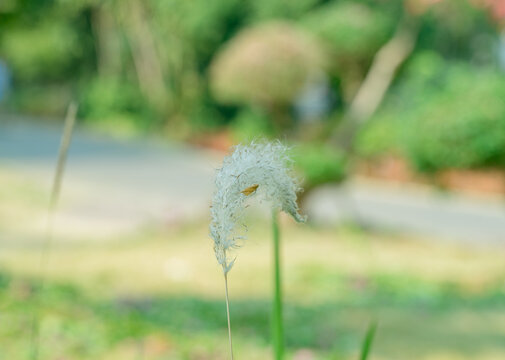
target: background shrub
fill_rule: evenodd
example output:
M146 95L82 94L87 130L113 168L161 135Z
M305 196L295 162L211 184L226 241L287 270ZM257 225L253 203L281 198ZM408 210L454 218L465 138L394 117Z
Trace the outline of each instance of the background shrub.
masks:
M406 157L416 169L429 172L449 168L479 168L491 166L505 166L505 76L490 67L475 68L456 62L447 62L432 53L425 53L414 59L406 71L406 79L399 84L381 113L363 130L358 139L357 149L360 154L371 157L398 151Z
M300 172L303 182L303 186L306 191L321 184L338 182L344 179L346 174L346 159L344 155L330 146L318 143L310 143L297 146L293 150L293 158L297 167Z

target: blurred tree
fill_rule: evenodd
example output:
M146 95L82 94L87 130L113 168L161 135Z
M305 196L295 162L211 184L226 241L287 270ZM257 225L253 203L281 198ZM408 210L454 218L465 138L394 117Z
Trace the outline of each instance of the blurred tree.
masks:
M151 26L150 19L146 5L143 1L137 0L125 0L117 3L121 12L121 20L132 55L140 88L145 96L158 110L162 110L164 106L170 106L173 100L165 87L165 74L162 67Z
M212 127L220 116L216 116L216 105L209 100L207 85L207 70L213 55L224 41L234 33L235 29L239 28L243 17L242 3L237 0L217 0L210 3L202 0L189 1L181 0L158 1L152 0L152 24L164 71L167 76L167 85L172 94L173 100L171 107L166 114L178 128L198 123L198 129L202 129L203 119ZM193 129L185 129L184 132L191 132Z
M308 13L302 20L304 27L320 38L323 42L331 57L331 62L329 67L330 73L342 79L343 95L344 99L347 103L352 99L367 70L374 55L377 51L387 40L394 27L394 19L386 14L363 3L343 1L345 2L330 2Z
M121 76L122 66L122 54L119 24L111 1L101 3L92 9L92 15L91 19L93 28L93 33L96 39L97 64L99 77L117 77Z
M376 53L365 77L361 83L347 109L341 125L335 129L337 130L332 134L331 141L339 143L345 149L349 151L353 145L355 136L362 124L368 120L374 113L382 101L399 67L407 58L414 48L417 36L418 26L418 21L410 12L408 6L405 6L395 33Z
M79 114L94 124L103 124L110 128L148 129L166 127L171 133L188 137L199 131L213 130L231 124L232 133L241 138L274 133L280 129L291 131L295 123L289 115L295 98L315 76L333 88L322 95L338 99L327 103L333 112L325 123L311 122L295 129L306 138L330 137L350 144L361 127L371 119L386 98L384 113L394 113L395 86L414 81L403 66L427 50L438 52L445 58L461 61L479 67L495 66L499 31L503 32L503 6L499 0L355 0L217 0L210 2L201 0L0 0L0 57L11 70L13 87L9 104L17 106L19 110L41 113L62 112L69 97L77 97L83 104ZM331 119L343 119L334 133L328 128L336 122ZM416 87L410 86L408 91L419 91L427 83ZM273 119L275 127L265 124L265 119ZM325 113L314 117L325 118Z
M285 128L292 124L287 110L293 101L313 75L322 69L323 61L323 54L315 41L289 23L277 22L257 26L246 30L240 33L218 53L211 67L211 87L217 99L225 103L248 104L261 107L267 110L271 116L278 129Z
M344 148L349 149L353 146L355 136L362 125L372 117L382 102L399 69L417 48L438 46L439 39L444 39L440 46L442 54L447 51L447 44L452 44L458 37L465 39L458 48L452 45L453 51L452 56L468 55L471 50L467 40L471 32L478 28L486 27L469 4L455 0L405 0L401 17L395 33L376 53L364 79L355 94L347 109L342 122L336 129L331 138L332 142L341 144ZM447 34L451 34L448 39Z

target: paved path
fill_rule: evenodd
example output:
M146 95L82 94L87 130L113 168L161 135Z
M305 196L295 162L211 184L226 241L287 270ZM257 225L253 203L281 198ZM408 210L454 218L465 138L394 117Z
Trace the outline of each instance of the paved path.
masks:
M69 152L66 172L61 195L61 204L59 214L59 223L76 230L81 234L91 234L100 233L105 236L130 231L149 221L177 221L193 216L201 217L207 215L213 188L214 169L218 166L221 155L201 151L182 145L155 143L142 140L130 141L121 141L102 136L91 134L78 128L75 132ZM61 127L36 124L2 119L0 123L0 166L25 174L49 189L53 173L60 140Z
M69 154L68 166L63 189L60 216L72 231L79 229L79 233L99 233L109 235L130 231L147 222L167 222L208 216L208 209L213 189L214 170L219 164L222 154L215 154L181 145L151 142L146 140L120 141L101 136L94 135L78 129L74 137ZM505 205L503 201L443 195L431 189L411 188L400 188L375 182L352 180L342 187L330 186L321 188L307 198L307 211L314 221L324 223L358 219L362 222L377 227L403 232L428 235L476 243L505 243ZM38 125L0 116L0 166L23 173L49 187L59 143L61 128L57 126Z
M472 244L505 245L505 203L502 199L480 198L443 193L432 188L415 186L396 185L360 179L354 179L342 187L328 186L317 189L308 200L306 206L314 218L323 223L332 223L336 221L347 220L359 221L366 225L383 229L460 241Z

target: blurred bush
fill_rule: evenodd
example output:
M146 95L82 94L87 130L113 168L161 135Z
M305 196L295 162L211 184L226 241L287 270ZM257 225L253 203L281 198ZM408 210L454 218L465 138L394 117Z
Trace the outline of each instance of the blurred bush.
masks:
M28 86L24 86L11 93L8 98L7 107L16 110L23 109L24 112L51 117L57 114L64 114L69 104L72 99L71 94L71 88L69 85L56 83L57 84L39 84L35 83Z
M426 99L412 112L409 126L406 135L406 146L407 154L415 166L421 170L430 171L448 168L462 168L483 167L495 165L501 166L505 165L505 77L493 71L472 69L465 66L447 69L445 76L440 75L438 79L443 83L438 91L433 91L426 95Z
M269 138L275 136L275 130L271 121L267 113L262 109L257 107L253 108L248 108L243 109L234 119L230 126L234 140L241 142L248 142L260 138Z
M476 68L465 64L445 61L433 53L425 53L415 57L406 72L404 81L400 84L384 109L360 134L357 146L359 154L369 157L379 156L388 152L400 152L407 157L415 168L422 171L435 171L448 168L473 168L505 165L505 87L505 76L492 68Z
M333 183L342 181L346 175L347 166L346 157L340 152L333 147L320 143L306 143L294 147L292 151L293 159L302 178L305 191L309 191L319 185L326 183Z
M211 88L217 99L226 103L251 104L266 106L277 104L289 104L294 100L313 73L322 65L322 55L316 43L305 34L289 23L276 22L264 24L245 30L240 33L217 54L211 68Z
M402 127L403 128L402 120L391 114L394 111L389 111L387 112L383 112L367 124L358 134L355 147L358 155L366 159L373 160L389 154L401 152Z
M155 124L153 124L155 117L143 96L135 85L122 79L110 78L96 78L83 86L80 102L80 114L90 122L93 126L98 128L103 131L115 133L121 135L132 135L140 129L145 131Z
M384 12L378 11L362 3L354 2L330 2L309 13L303 21L304 25L316 35L323 39L337 61L337 67L346 61L361 61L370 59L391 34L395 24L395 19L391 18ZM340 71L345 71L345 68L339 68Z
M75 61L81 50L77 41L77 34L74 28L69 24L62 22L46 21L32 27L21 26L12 28L2 36L2 49L8 63L11 67L17 79L21 81L36 80L63 80L70 70L70 65Z
M391 35L398 20L393 16L394 12L385 11L366 4L362 2L340 1L333 1L325 4L308 13L301 22L305 28L321 40L330 59L328 70L328 74L337 80L340 87L336 89L345 103L350 103L366 73L375 54Z

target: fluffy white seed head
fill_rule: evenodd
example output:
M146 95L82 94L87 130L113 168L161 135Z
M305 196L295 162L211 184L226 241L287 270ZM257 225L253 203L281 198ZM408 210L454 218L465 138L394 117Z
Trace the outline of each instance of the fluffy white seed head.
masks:
M298 207L296 201L296 192L300 190L290 172L289 166L291 162L286 153L287 148L279 142L267 143L253 143L249 145L237 145L230 156L225 157L222 168L218 169L215 182L216 187L211 208L211 214L210 235L214 241L214 249L218 263L222 265L225 274L230 270L234 263L234 259L229 259L229 252L239 247L239 241L245 238L241 230L241 220L247 199L258 195L271 202L273 208L277 208L289 214L298 222L302 222L306 219L298 213Z

